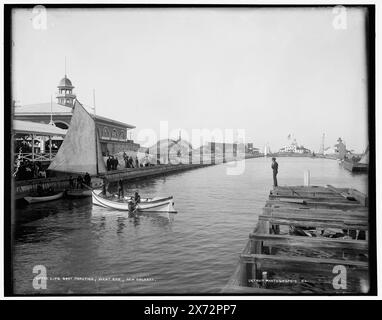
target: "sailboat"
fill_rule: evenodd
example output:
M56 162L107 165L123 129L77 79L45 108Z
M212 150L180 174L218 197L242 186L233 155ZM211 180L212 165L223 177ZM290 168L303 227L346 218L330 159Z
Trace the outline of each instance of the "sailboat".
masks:
M93 116L89 114L79 101L75 100L74 108L69 129L63 142L55 157L47 170L83 175L87 172L91 175L98 175L107 171L102 155L98 133ZM82 197L91 196L91 190L88 188L71 188L65 192L68 197Z
M49 170L82 175L87 172L92 176L107 173L105 163L102 157L98 131L95 124L94 117L90 115L78 100L76 100L70 126L67 132L65 139L56 156L49 166ZM127 210L127 203L120 204L119 202L113 199L106 199L102 197L101 190L91 190L86 186L82 189L73 189L67 190L67 195L75 197L84 196L92 196L92 200L93 204L102 206L108 208L118 208L122 206L124 210ZM158 211L175 212L173 206L172 197L158 198L148 199L138 206L138 211Z
M369 162L369 147L368 145L363 155L358 163L361 164L367 164L368 166Z
M361 158L358 162L355 162L351 160L346 159L342 161L342 164L344 168L352 172L357 173L366 173L368 172L369 162L369 146L368 146L363 154Z
M76 99L70 125L65 138L56 156L51 163L48 170L63 172L67 173L84 174L87 172L91 175L98 175L107 171L102 155L99 138L94 119L85 109Z

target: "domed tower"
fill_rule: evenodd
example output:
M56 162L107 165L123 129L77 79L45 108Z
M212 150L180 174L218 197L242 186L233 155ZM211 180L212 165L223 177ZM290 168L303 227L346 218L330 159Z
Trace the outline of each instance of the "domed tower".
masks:
M74 87L72 84L72 82L68 79L66 73L63 79L62 78L58 86L59 91L57 95L58 103L59 104L73 108L74 104L74 99L75 101L76 96L72 91Z

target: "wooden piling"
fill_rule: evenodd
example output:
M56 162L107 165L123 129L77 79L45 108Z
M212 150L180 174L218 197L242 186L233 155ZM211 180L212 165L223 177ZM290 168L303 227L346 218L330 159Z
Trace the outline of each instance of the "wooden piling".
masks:
M214 165L216 160L215 147L215 142L211 142L211 164L213 164Z
M157 159L157 163L160 163L161 158L160 147L160 141L158 141L157 146L157 153L156 157Z

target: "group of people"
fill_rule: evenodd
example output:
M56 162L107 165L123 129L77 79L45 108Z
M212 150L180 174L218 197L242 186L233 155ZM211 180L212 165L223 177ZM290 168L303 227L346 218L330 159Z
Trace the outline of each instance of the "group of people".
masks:
M137 155L135 157L127 155L127 153L123 152L124 169L125 168L139 168L143 167L154 166L154 164L151 164L150 161L145 161L145 159L144 159L140 162ZM122 165L120 164L117 156L109 155L106 161L107 172L108 171L115 170L119 169L117 167ZM156 165L160 165L160 161L158 160Z
M140 167L139 161L137 155L134 160L133 157L129 156L124 152L123 154L123 158L125 163L125 168L136 168ZM107 160L106 162L106 166L108 171L115 170L117 170L119 165L120 165L118 160L117 156L115 156L109 155Z
M91 187L91 177L89 173L87 171L84 176L80 175L79 174L75 180L71 175L69 178L69 180L70 188L75 189L75 188L79 189L83 189L84 185Z
M123 181L121 178L118 182L118 199L124 199L124 192ZM135 207L139 202L140 204L141 198L139 194L136 190L133 197L131 197L132 203L132 205L135 209ZM107 193L108 185L108 181L106 177L104 177L103 180L102 188L102 192L103 196L107 196L108 192Z
M28 160L23 160L25 161L20 161L16 166L13 174L17 181L18 180L28 180L42 178L46 178L47 174L45 168L38 162L32 162Z
M123 181L121 178L118 182L118 199L124 198L124 194ZM138 192L136 191L134 195L134 199L133 199L135 204L139 203L140 201L140 196Z
M133 157L127 155L125 151L123 154L123 158L125 163L125 168L138 168L140 166L139 161L137 156L136 156L134 161Z
M109 156L106 162L107 170L109 171L113 170L117 170L119 163L118 158L113 156Z

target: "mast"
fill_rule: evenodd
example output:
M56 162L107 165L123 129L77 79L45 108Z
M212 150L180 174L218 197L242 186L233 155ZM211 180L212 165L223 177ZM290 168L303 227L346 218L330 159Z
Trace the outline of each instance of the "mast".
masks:
M53 119L52 104L52 96L51 94L50 105L50 121L49 123L50 125L54 125Z
M98 145L97 141L98 135L97 135L96 118L96 111L95 94L95 89L93 89L93 96L94 114L94 120L95 138L95 146L96 156L95 154L96 160L96 169L97 177L99 173L98 158Z

